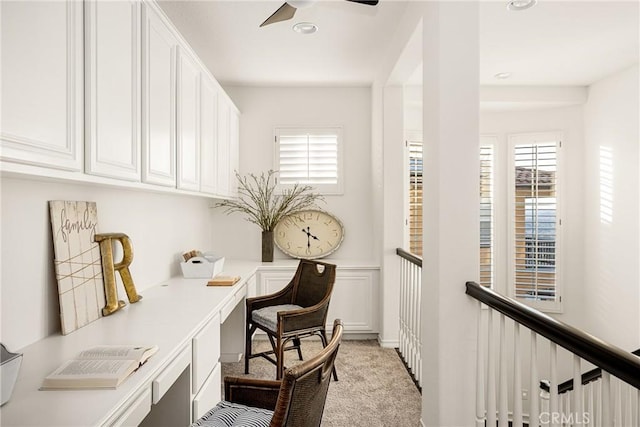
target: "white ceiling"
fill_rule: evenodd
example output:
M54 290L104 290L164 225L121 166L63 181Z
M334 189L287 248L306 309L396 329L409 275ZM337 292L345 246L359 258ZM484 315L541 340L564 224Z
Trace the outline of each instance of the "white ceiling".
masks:
M159 1L161 6L219 81L224 84L259 85L368 85L372 82L388 43L407 5L407 1L383 0L375 7L335 0L320 0L308 8L298 9L294 19L259 28L259 24L281 5L282 1L200 0ZM480 80L482 85L587 85L609 74L638 62L640 48L638 1L571 1L539 0L536 7L522 12L511 12L506 9L506 1L482 1L480 7ZM321 28L316 34L304 35L294 33L291 28L295 22L312 21ZM499 72L512 72L512 78L498 81L492 76Z

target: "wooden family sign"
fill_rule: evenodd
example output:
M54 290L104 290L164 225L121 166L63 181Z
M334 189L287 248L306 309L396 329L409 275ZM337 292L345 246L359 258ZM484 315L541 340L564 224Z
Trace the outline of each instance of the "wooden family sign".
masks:
M130 303L135 303L142 298L137 292L128 268L133 258L133 249L128 236L122 233L97 234L97 208L95 202L75 201L49 201L53 240L55 272L58 285L62 331L64 336L103 316L110 315L125 306L124 301L118 300L115 271L119 272ZM122 246L123 257L121 261L116 263L113 256L112 243L118 243Z
M97 233L97 208L95 202L69 201L49 201L50 214L53 238L55 271L58 285L62 330L63 335L68 334L101 317L101 310L105 305L104 286L99 245L94 241Z

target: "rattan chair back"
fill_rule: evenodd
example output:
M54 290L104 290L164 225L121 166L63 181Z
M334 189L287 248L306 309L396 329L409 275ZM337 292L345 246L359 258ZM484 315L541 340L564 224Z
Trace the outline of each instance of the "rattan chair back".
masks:
M273 418L270 427L318 427L321 422L332 372L342 337L343 327L341 320L335 320L333 328L333 332L331 340L325 348L315 357L291 368L285 370Z

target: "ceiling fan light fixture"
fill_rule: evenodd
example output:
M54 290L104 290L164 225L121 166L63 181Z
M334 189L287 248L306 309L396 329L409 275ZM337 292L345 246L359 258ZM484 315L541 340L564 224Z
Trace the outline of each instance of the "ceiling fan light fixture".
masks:
M297 9L305 8L310 6L318 0L290 0L286 2L289 3L289 4Z
M536 5L537 1L538 0L510 0L507 5L507 9L513 11L520 11L528 9Z
M295 24L292 28L295 32L302 34L312 34L318 31L318 27L316 24L309 22L300 22Z
M503 80L507 79L511 77L511 73L509 72L501 72L494 75L494 76L496 79Z

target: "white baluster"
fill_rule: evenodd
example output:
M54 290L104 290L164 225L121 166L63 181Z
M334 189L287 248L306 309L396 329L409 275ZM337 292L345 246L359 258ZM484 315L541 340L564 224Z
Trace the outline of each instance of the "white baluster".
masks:
M608 372L602 371L602 391L601 395L602 409L602 426L604 427L613 426L612 419L611 404L612 400L611 387L611 377Z
M573 413L574 420L577 423L576 417L582 417L583 399L583 389L582 382L581 363L581 359L578 355L574 355L573 360L573 387L571 411L567 413Z
M582 423L593 426L595 418L594 417L594 394L595 382L592 381L587 384L585 390L585 400L584 405L585 411L588 417L588 420L583 420L586 422Z
M572 393L570 390L569 392L565 392L562 396L564 403L563 408L560 412L561 414L565 414L565 417L563 421L561 417L561 423L564 427L564 425L569 425L570 418L568 418L573 411L572 400Z
M559 410L558 382L557 371L557 347L555 343L551 342L550 345L550 414L552 422L552 427L558 426L558 423L552 421L557 421Z
M640 425L640 390L636 389L635 401L636 403L635 419L633 425Z
M416 378L418 378L418 383L421 384L422 370L422 350L421 331L422 327L421 316L421 304L422 294L421 277L422 271L421 267L417 267L418 279L416 285L417 285L418 297L416 304L417 319L416 322L416 333L417 349L416 368L415 370L416 374Z
M622 421L623 425L628 426L634 425L632 421L633 408L632 407L632 390L635 391L632 387L625 383L621 385L624 398L624 403L623 416Z
M614 415L614 427L623 427L622 420L622 404L621 387L621 383L616 377L613 382L614 407L615 414Z
M478 302L477 307L477 335L476 380L476 427L484 427L486 418L485 401L484 360L484 349L482 313L482 303Z
M498 407L498 411L499 427L508 427L508 392L507 369L508 364L507 359L506 330L506 320L504 315L500 314L500 340L499 345L500 349L499 370L499 387L498 394L499 398Z
M420 351L420 338L419 334L420 328L420 322L421 288L420 284L421 280L421 270L418 266L414 266L416 271L415 291L414 312L414 372L417 372L419 355Z
M495 359L493 355L495 346L493 323L493 314L494 310L488 307L488 330L487 353L487 364L488 362L487 371L487 426L491 427L496 426L496 389L495 366Z
M406 357L405 336L406 332L405 313L405 308L407 296L406 297L407 276L406 272L407 264L406 260L400 257L400 305L399 309L400 325L400 334L399 338L400 342L399 349L400 347L400 352L404 360L406 361Z
M531 341L530 348L531 346L530 365L530 394L529 423L531 427L539 427L539 381L537 365L537 334L533 331L531 331Z
M522 408L522 375L520 349L520 325L515 322L514 329L514 374L513 397L514 401L513 412L513 426L521 427L523 425Z
M593 415L591 421L591 425L594 425L596 427L602 427L602 394L601 390L602 386L602 378L593 382Z
M410 277L409 284L410 288L408 306L407 321L408 327L409 341L407 358L407 362L410 368L413 372L414 336L413 322L414 312L415 290L415 269L412 264L410 267Z

